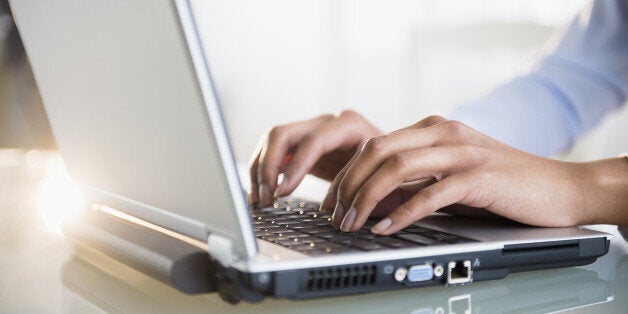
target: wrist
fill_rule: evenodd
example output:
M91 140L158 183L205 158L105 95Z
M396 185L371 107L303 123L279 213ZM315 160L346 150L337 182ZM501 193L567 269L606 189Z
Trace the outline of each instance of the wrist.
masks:
M582 178L584 187L583 192L583 197L585 200L585 206L583 211L582 224L605 224L628 225L628 159L624 158L613 158L609 159L588 162L581 164L584 170Z

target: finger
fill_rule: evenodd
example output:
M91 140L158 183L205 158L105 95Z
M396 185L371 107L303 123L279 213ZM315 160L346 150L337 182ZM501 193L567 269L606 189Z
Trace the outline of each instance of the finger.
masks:
M420 180L433 179L437 181L452 173L474 165L475 156L460 156L462 148L455 146L420 148L395 154L386 160L358 189L348 212L342 223L341 228L344 232L357 230L361 228L379 202L404 183L416 182Z
M451 176L431 185L420 191L416 195L393 211L393 212L376 224L371 230L374 233L382 235L390 235L402 229L443 207L460 202L466 198L469 193L470 187L469 178L462 176Z
M347 170L354 161L358 153L355 153L349 161L343 167L338 173L332 181L329 187L328 192L326 196L321 204L321 211L330 211L334 208L336 201L336 190L339 183L341 179L345 174ZM325 208L330 210L322 210Z
M343 209L341 212L347 213L354 198L357 191L364 183L380 166L385 160L399 154L397 161L407 163L411 160L402 160L401 157L407 157L399 152L402 152L419 148L466 143L473 143L477 141L475 137L467 135L469 128L458 122L454 121L447 121L422 129L410 129L372 138L364 144L357 157L346 172L337 188L337 207Z
M277 191L277 195L287 195L293 192L305 176L320 159L324 155L337 149L350 148L357 146L362 140L364 132L353 120L355 117L348 114L341 114L338 118L327 121L319 125L316 130L303 137L296 149L292 159L284 171L284 179Z
M331 224L335 227L339 227L343 217L344 217L344 211L340 208L337 207L337 187L339 184L341 179L345 174L347 170L355 159L357 155L356 153L352 158L338 174L331 184L326 195L321 204L320 211L325 212L329 212L333 211Z
M331 115L325 115L310 120L294 123L273 128L268 134L265 145L263 145L257 167L258 172L257 177L259 189L259 196L261 205L267 206L273 201L273 194L277 185L277 181L285 155L289 152L290 149L298 144L299 140L303 137L318 125L331 118Z
M250 186L248 190L247 196L249 204L253 207L257 206L259 202L259 190L257 174L258 174L259 159L261 152L262 146L261 143L253 156L252 160L251 160L249 168Z

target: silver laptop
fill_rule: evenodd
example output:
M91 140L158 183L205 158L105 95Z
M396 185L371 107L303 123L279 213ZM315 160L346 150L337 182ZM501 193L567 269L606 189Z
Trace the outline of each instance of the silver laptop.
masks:
M456 285L504 277L511 272L589 264L608 251L609 235L581 228L535 228L501 221L484 221L433 214L392 237L378 237L365 230L345 235L329 226L329 215L317 212L317 203L282 198L269 208L251 208L247 205L211 79L206 57L199 40L191 5L187 0L84 1L80 0L45 1L19 0L10 2L55 136L69 172L82 191L90 207L114 209L204 244L211 258L220 290L229 291L227 300L257 301L267 296L282 298L305 298L438 285Z

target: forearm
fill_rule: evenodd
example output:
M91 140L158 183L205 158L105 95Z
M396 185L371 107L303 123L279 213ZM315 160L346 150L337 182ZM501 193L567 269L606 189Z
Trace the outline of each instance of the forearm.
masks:
M588 162L580 164L582 168L582 192L584 203L581 224L611 224L623 226L628 226L628 159L624 158L613 158L609 159Z
M596 1L591 9L583 11L570 26L559 44L528 74L503 85L481 99L461 105L450 114L447 118L460 121L506 144L540 156L547 156L568 148L576 139L595 126L610 112L622 106L628 97L628 65L625 61L628 57L628 41L624 40L628 35L628 30L625 26L628 21L628 9L623 1L601 1Z

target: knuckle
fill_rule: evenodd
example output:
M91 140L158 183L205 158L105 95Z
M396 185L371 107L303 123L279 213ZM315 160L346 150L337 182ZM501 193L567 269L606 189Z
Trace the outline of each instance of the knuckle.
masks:
M269 140L278 140L286 136L286 130L285 126L274 126L276 127L272 127L268 133L268 136Z
M366 186L365 186L357 192L356 197L355 196L356 203L364 205L371 205L379 203L382 200L377 197L377 194L375 190L372 186L368 185Z
M443 116L437 115L432 115L430 116L429 116L423 120L415 124L418 125L424 125L422 124L433 125L438 124L443 122L447 120Z
M452 136L460 137L465 136L469 128L464 124L458 121L453 120L449 120L444 122L443 123L443 124L448 135Z
M331 114L327 113L329 114L324 114L318 117L321 119L326 120L330 120L334 118L335 116L332 114Z
M363 153L367 154L368 155L377 155L384 151L387 144L387 140L386 136L378 136L369 139L366 141L363 147Z
M469 145L462 145L460 148L460 157L464 162L477 161L482 160L485 153L483 149L477 146L467 144Z
M277 171L277 166L273 164L268 162L261 161L258 165L256 176L260 182L265 182L275 175Z
M345 119L355 119L362 118L362 116L360 114L353 110L347 109L345 109L338 114L338 118Z
M416 211L411 207L406 204L403 204L398 207L398 212L404 221L413 221L416 214Z
M347 188L343 186L343 184L339 185L336 191L337 198L337 202L343 203L343 200L349 199L348 198Z
M430 204L434 204L437 201L439 197L439 193L433 189L429 188L425 189L421 191L423 201L429 208Z
M407 154L403 153L397 153L390 157L387 162L389 165L389 167L396 171L398 171L405 168L409 166L411 161L409 156Z
M320 147L322 143L321 138L314 133L308 133L302 138L301 145L308 148L309 149L316 149Z

